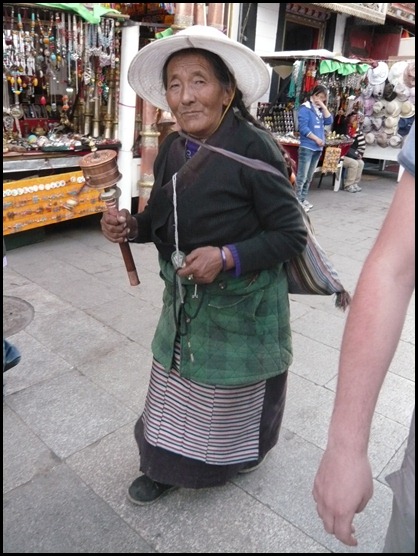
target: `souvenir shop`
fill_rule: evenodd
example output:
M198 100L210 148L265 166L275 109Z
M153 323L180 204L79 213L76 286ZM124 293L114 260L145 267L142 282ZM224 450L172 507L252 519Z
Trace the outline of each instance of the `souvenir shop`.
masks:
M121 80L121 71L126 53L133 57L137 50L158 32L169 28L173 21L173 4L47 4L5 3L3 8L3 235L5 236L96 213L103 212L105 205L99 191L88 186L79 164L85 155L97 150L114 151L118 157L124 149L129 155L128 170L124 170L125 178L130 181L134 138L140 136L141 116L135 95ZM128 88L130 113L124 115L121 109ZM127 12L127 6L131 6L135 21L129 30L130 16ZM131 201L131 185L126 191L127 203Z
M194 24L205 24L226 30L232 4L154 3L88 4L3 3L3 235L22 238L25 233L41 232L47 225L101 212L105 209L104 192L94 188L81 169L83 160L91 153L116 153L120 172L116 172L119 207L141 210L146 204L153 182L153 163L161 140L175 124L170 114L163 113L137 97L127 82L127 71L130 62L140 48L153 40Z
M266 124L296 161L298 147L297 110L317 83L323 84L329 92L328 107L334 118L334 125L328 130L326 147L320 169L324 173L330 172L338 175L339 160L347 152L351 141L340 129L339 124L345 116L354 111L364 114L363 131L367 145L364 157L384 161L396 161L398 153L415 117L415 59L393 59L386 62L368 60L364 62L356 59L348 59L323 50L315 51L293 51L278 53L263 57L281 77L282 86L275 103L260 103L258 107L258 118Z

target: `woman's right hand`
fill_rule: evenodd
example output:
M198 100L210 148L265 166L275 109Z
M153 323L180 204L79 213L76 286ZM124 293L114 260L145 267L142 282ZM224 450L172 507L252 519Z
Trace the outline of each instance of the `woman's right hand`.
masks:
M138 225L136 220L127 209L122 209L116 213L112 213L108 211L103 213L100 223L103 234L110 241L116 243L123 243L128 241L128 237L132 239L137 236L138 229Z

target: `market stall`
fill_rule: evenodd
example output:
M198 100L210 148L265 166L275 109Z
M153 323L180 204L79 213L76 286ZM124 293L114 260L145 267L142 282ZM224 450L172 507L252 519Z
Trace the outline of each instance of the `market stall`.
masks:
M117 11L95 5L91 10L80 4L37 4L9 3L3 5L3 171L5 175L3 186L4 209L3 218L3 234L7 235L56 222L102 211L104 205L98 201L97 194L79 186L80 193L76 203L66 203L80 183L79 162L82 155L90 152L92 143L99 149L119 150L117 101L119 88L121 22L125 17ZM69 178L69 170L75 178L75 182Z
M415 117L415 59L392 60L388 62L380 61L351 59L323 50L278 52L262 57L280 75L282 83L276 102L259 104L258 116L272 131L283 145L297 157L294 152L299 143L296 112L300 104L316 83L322 83L327 87L329 94L327 106L334 117L334 124L336 128L340 120L354 110L365 114L363 130L367 146L363 157L383 161L397 161L399 151ZM347 140L346 136L336 134L330 129L327 136L327 145L340 146L343 157L347 149Z

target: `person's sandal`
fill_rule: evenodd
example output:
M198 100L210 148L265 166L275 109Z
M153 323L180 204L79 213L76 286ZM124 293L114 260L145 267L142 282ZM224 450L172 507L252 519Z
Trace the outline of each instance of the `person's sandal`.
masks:
M178 487L161 483L154 481L144 474L133 481L128 490L128 498L133 504L140 505L146 505L151 504L157 500L162 496L178 488Z

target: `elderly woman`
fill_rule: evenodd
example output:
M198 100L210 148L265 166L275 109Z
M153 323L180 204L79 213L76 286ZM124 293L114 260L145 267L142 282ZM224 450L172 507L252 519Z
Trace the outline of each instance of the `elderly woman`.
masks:
M141 475L129 486L128 497L135 504L151 503L175 488L202 488L222 485L237 474L255 469L277 442L285 404L287 374L292 358L288 289L283 263L301 252L306 245L306 231L300 207L288 180L284 160L273 138L249 113L247 107L264 93L269 84L269 73L263 62L254 52L211 27L193 26L170 37L157 40L141 49L132 62L128 74L129 82L138 95L162 110L170 110L175 117L180 131L169 134L161 145L154 166L155 181L148 205L142 213L132 215L125 208L115 216L105 212L101 221L103 234L113 242L154 242L159 254L160 275L164 282L163 307L152 344L153 358L150 382L144 410L135 427L135 435L139 450ZM283 177L250 168L206 148L205 144L268 162L283 173Z

